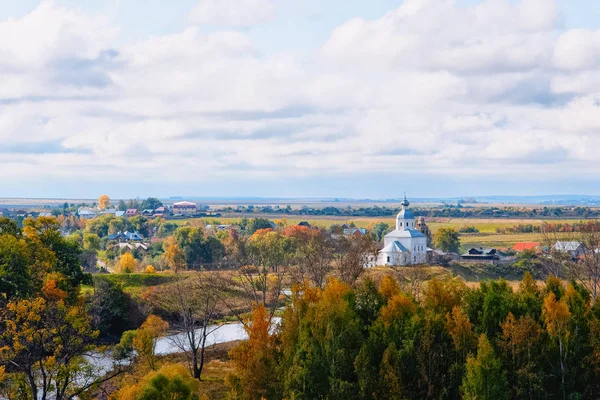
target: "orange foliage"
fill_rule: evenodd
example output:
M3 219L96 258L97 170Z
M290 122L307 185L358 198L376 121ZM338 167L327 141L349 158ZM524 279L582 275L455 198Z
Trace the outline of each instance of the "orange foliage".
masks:
M457 279L444 280L444 281L433 278L428 282L424 291L424 298L425 306L432 309L449 312L456 306L460 306L463 296L466 291L466 286L464 282Z
M395 279L390 275L385 275L382 279L379 285L379 291L385 298L390 299L394 296L400 293L400 287L396 279Z
M254 232L250 237L249 240L256 240L272 232L275 232L270 228L266 228L264 229L259 229Z
M257 399L263 397L269 397L270 385L273 381L273 376L276 372L277 364L275 357L276 342L274 337L270 335L270 320L268 311L263 304L259 304L254 307L250 319L245 328L249 339L230 351L229 355L233 366L233 374L227 377L227 382L231 386L233 398L246 399Z
M446 327L452 338L455 348L460 351L468 351L474 348L476 343L476 337L473 331L473 326L465 312L460 307L454 306L452 312L447 314L446 319Z
M391 298L388 302L386 306L381 309L380 314L382 320L386 325L390 325L396 320L405 316L414 314L416 311L416 305L413 300L401 293L398 293Z
M284 236L297 239L303 241L308 241L315 230L305 226L300 226L294 225L296 226L291 226L284 229L283 234Z
M98 200L98 207L102 210L106 209L110 204L110 199L108 195L104 194L100 196Z
M543 311L543 315L547 330L551 336L564 340L568 338L569 334L568 326L571 316L568 306L564 300L557 301L554 293L550 292L544 300Z
M68 294L65 290L63 290L59 287L67 283L65 277L59 273L54 272L48 274L45 278L42 287L42 292L45 298L51 300L63 300L67 298Z

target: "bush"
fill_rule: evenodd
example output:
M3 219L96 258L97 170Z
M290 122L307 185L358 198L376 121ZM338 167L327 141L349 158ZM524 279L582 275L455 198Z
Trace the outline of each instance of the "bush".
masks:
M148 274L155 274L156 272L155 268L151 265L148 265L145 269L145 273Z
M472 226L464 226L460 228L459 233L479 233L479 231L476 227Z
M183 365L179 364L172 364L170 365L165 365L157 371L151 371L138 382L128 386L123 387L117 394L115 398L119 400L134 400L163 399L198 400L197 392L199 388L199 382L192 377Z

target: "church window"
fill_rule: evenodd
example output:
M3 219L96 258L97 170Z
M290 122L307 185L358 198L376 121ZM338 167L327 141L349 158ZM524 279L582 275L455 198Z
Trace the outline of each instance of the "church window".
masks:
M390 262L390 256L387 256L387 262Z

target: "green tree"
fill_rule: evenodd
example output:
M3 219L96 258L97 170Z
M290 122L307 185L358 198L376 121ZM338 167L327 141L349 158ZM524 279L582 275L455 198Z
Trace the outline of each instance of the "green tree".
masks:
M140 206L140 208L144 210L147 209L155 210L157 208L161 207L163 204L159 199L151 197L147 198L148 199L143 200Z
M388 399L403 399L403 391L402 382L400 374L401 369L400 362L401 362L399 352L396 347L395 343L391 343L383 354L383 358L380 366L379 375L379 384L376 390L377 393L376 398L381 400Z
M85 233L84 236L83 240L83 244L84 250L92 250L97 251L101 250L102 246L102 240L98 235L91 233Z
M390 229L389 225L385 223L381 222L379 222L373 226L371 230L371 234L377 241L381 241L386 234L389 233Z
M446 252L453 252L458 253L460 248L460 236L458 232L453 228L439 228L435 233L433 238L433 242L435 247Z
M23 240L9 234L2 234L0 237L0 305L3 297L10 300L14 297L24 297L30 293L32 289L30 270L30 258L27 243Z
M125 202L123 200L119 200L117 208L120 211L125 211L127 210L127 206Z
M91 318L92 324L95 329L99 330L101 336L105 338L118 338L124 330L128 328L130 324L128 314L131 300L119 285L107 279L94 279L94 292L91 297L88 312Z
M18 226L16 222L8 218L4 217L0 217L0 235L8 235L12 236L17 237L17 238L21 236L21 231Z
M479 338L477 349L477 357L469 356L467 360L466 371L461 389L464 400L495 400L508 399L509 392L505 375L500 360L495 354L493 349L486 335L482 334Z
M248 220L247 224L245 227L245 231L246 235L250 235L254 234L257 230L265 229L269 229L273 227L272 222L267 219L263 218L254 218L249 220Z

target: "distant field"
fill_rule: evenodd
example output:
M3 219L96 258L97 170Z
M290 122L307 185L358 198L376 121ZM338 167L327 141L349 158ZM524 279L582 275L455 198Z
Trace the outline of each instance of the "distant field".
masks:
M540 219L536 220L528 219L494 219L448 218L434 218L430 219L426 219L427 224L433 232L442 227L450 227L458 229L468 226L473 226L478 229L480 233L496 234L497 228L507 228L522 224L542 225L544 222L553 223L571 224L581 222L579 219L550 219L544 220ZM307 221L312 225L326 228L334 224L353 223L358 227L368 227L379 222L384 222L391 226L395 225L395 218L387 217L356 217L352 218L344 217L310 217L302 218L295 216L291 218L286 218L284 216L276 218L270 217L271 220L285 219L288 225L295 225L303 221ZM210 217L201 219L208 223L219 222L223 224L229 224L241 221L241 217L222 217L214 218ZM174 221L179 224L184 224L190 220L185 219Z
M538 233L516 234L496 234L498 228L507 228L522 224L541 225L545 222L550 223L577 223L581 221L574 219L566 220L550 219L546 220L518 219L487 219L433 218L425 220L433 233L442 227L459 229L466 226L472 226L478 229L481 234L480 236L463 236L461 240L463 248L484 246L489 247L504 248L512 247L516 242L527 241L543 241L543 236ZM395 223L395 218L365 217L348 218L344 217L315 217L299 218L295 216L291 218L273 218L271 215L270 220L286 219L288 225L296 225L303 221L307 221L313 226L327 228L333 224L354 223L357 227L368 228L379 222L383 222L393 227ZM230 224L240 221L241 217L221 217L217 218L202 218L204 222L211 224L215 223ZM178 224L192 223L196 220L176 220Z

